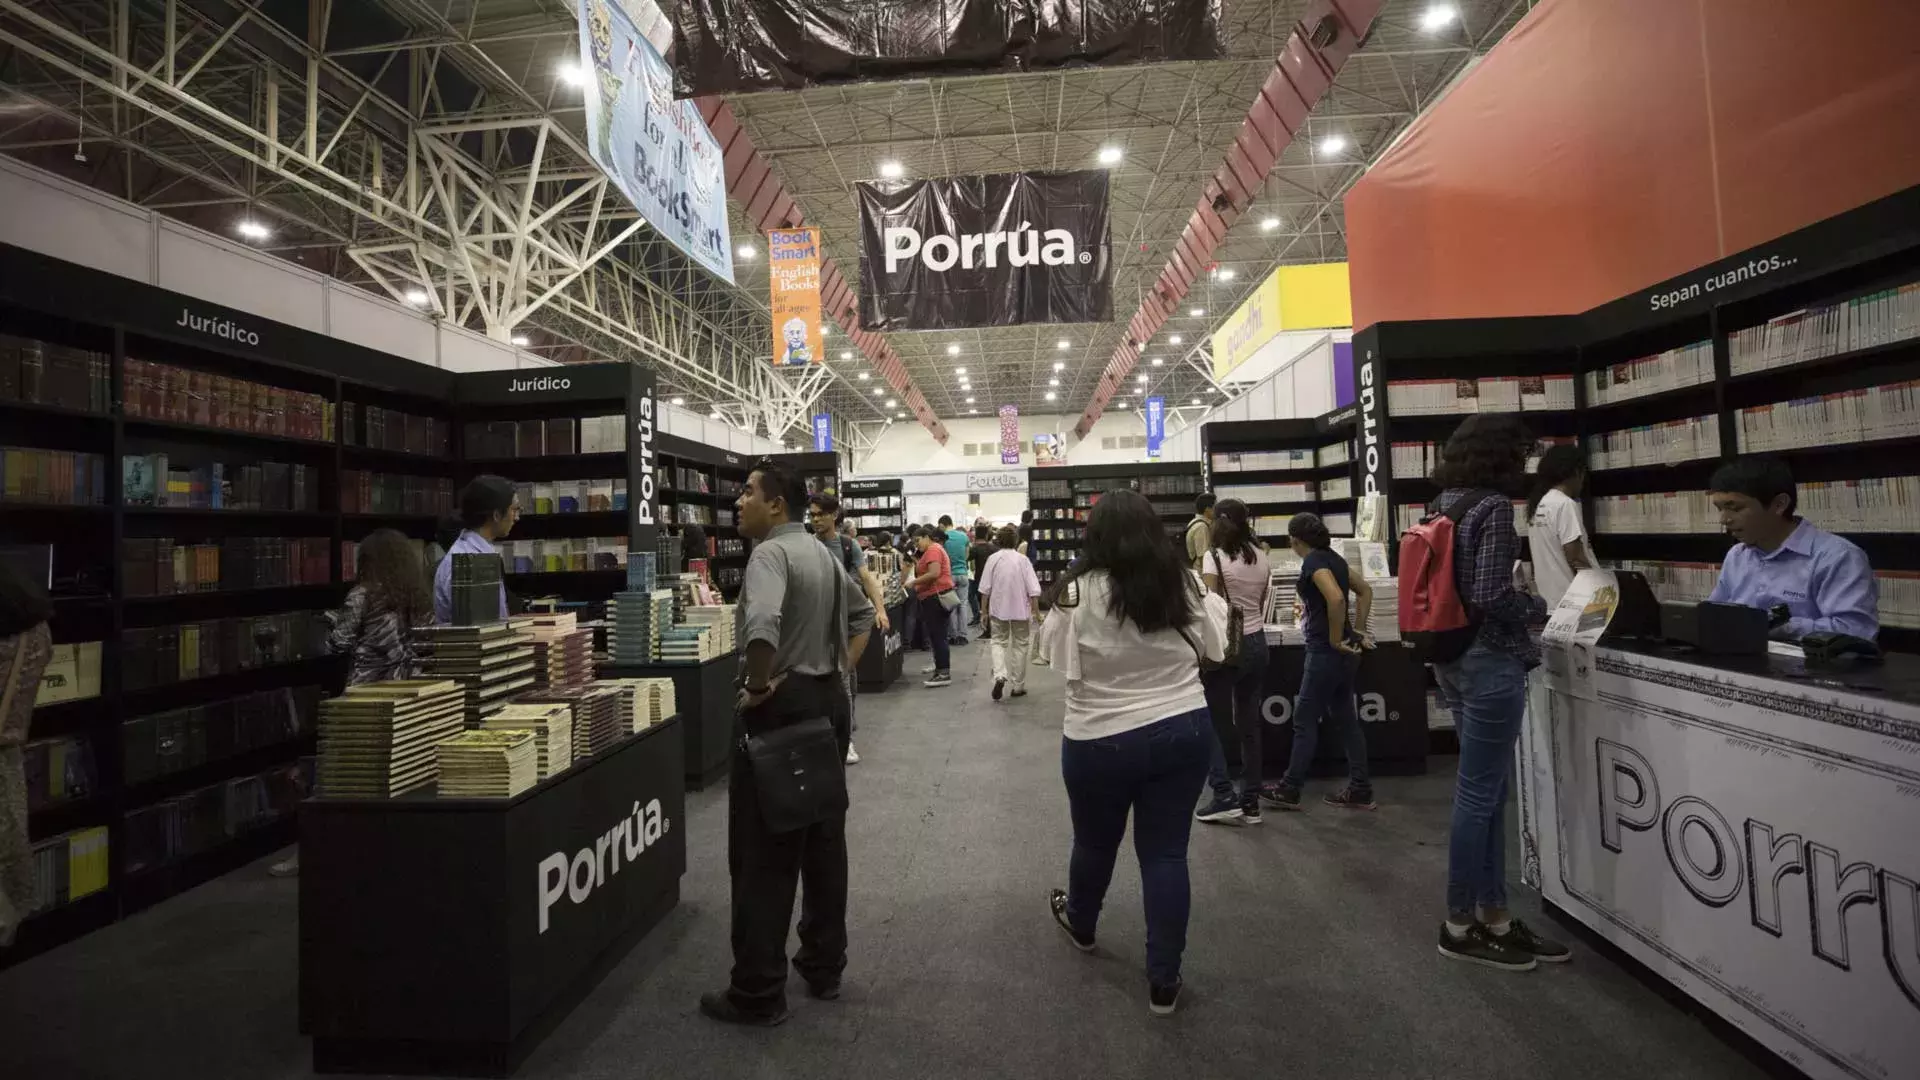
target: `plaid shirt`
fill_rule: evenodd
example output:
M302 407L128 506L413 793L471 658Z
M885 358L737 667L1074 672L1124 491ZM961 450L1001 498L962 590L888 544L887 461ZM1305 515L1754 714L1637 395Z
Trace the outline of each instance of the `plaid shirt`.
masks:
M1540 664L1540 650L1528 633L1528 621L1545 616L1545 600L1520 591L1513 586L1513 567L1518 557L1520 540L1515 530L1512 503L1503 496L1485 498L1463 516L1458 526L1455 561L1456 586L1471 612L1483 621L1475 643L1517 655L1529 670ZM1468 488L1449 488L1428 508L1431 514L1443 513L1472 492Z

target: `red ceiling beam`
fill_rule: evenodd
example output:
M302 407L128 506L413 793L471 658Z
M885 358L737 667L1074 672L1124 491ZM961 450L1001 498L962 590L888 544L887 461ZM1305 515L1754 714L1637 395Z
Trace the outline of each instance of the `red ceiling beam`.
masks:
M803 213L757 150L722 98L706 96L695 103L723 150L728 195L757 231L804 225ZM858 329L856 295L831 258L825 258L822 267L822 300L824 316L840 326L850 343L859 350L938 443L945 444L949 435L883 336Z
M1073 430L1084 439L1133 369L1145 341L1159 330L1207 265L1234 221L1246 210L1273 167L1378 15L1385 0L1316 0L1293 29L1217 172L1204 186L1189 223L1150 293L1128 323L1130 337L1117 347L1091 401ZM1324 50L1311 45L1311 33L1330 15L1338 32ZM1216 198L1224 200L1224 209L1215 211Z

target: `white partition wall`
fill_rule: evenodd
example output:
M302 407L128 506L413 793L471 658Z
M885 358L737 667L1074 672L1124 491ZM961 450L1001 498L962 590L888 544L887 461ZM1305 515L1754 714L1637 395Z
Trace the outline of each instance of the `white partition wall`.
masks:
M1351 340L1350 330L1323 332L1303 345L1296 340L1292 342L1299 350L1292 358L1259 383L1221 407L1194 418L1190 424L1168 437L1162 460L1198 460L1200 456L1199 434L1202 424L1219 421L1307 418L1320 416L1334 409L1334 343Z

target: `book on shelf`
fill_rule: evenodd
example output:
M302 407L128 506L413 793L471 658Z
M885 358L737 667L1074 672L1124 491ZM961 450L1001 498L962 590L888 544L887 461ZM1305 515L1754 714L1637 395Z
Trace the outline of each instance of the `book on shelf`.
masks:
M1719 531L1718 516L1704 491L1666 491L1591 498L1596 534L1638 534L1651 533L1674 534L1710 533Z
M1311 502L1317 499L1318 485L1312 482L1287 482L1281 483L1216 485L1214 493L1220 498L1234 498L1250 504L1267 503Z
M14 401L104 414L109 408L111 392L110 358L109 354L0 333L0 401Z
M0 502L27 504L70 505L103 505L106 498L104 455L80 452L4 446L0 448Z
M128 357L124 362L122 404L125 414L132 418L202 426L248 433L330 441L335 427L335 404L320 395Z
M1920 337L1920 282L1910 282L1894 288L1815 308L1802 309L1782 314L1760 325L1731 331L1728 335L1730 373L1740 375L1801 364Z
M1310 449L1288 449L1284 450L1221 452L1212 453L1210 459L1211 470L1217 473L1251 471L1299 469L1312 469L1316 466L1315 451Z
M225 760L250 751L287 742L313 729L322 693L316 684L263 691L133 718L121 724L122 773L125 784L138 784L212 762Z
M1920 380L1909 380L1740 409L1737 416L1739 447L1741 453L1766 452L1920 436Z
M1599 470L1657 465L1719 457L1721 452L1718 416L1706 415L1600 433L1589 436L1587 451L1590 469Z
M102 825L60 834L30 845L30 858L33 886L30 902L23 905L19 917L24 918L60 907L104 890L109 882L109 830Z
M49 660L42 673L35 699L35 707L97 697L101 694L101 673L102 641L74 643L60 643L52 645Z
M88 798L99 791L99 774L91 740L83 735L27 741L22 748L22 762L26 791L26 805L29 812Z
M122 634L120 654L122 691L133 691L332 655L326 645L328 625L323 612L301 611L267 615L217 619L189 623L127 629Z

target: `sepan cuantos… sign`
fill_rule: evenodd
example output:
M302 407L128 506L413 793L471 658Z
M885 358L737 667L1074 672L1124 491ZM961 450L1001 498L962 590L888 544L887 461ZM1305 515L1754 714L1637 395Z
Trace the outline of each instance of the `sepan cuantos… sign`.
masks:
M1109 228L1109 176L1103 169L1066 172L1039 172L857 184L862 240L860 308L861 327L873 331L924 330L1045 323L1109 322L1113 317Z

